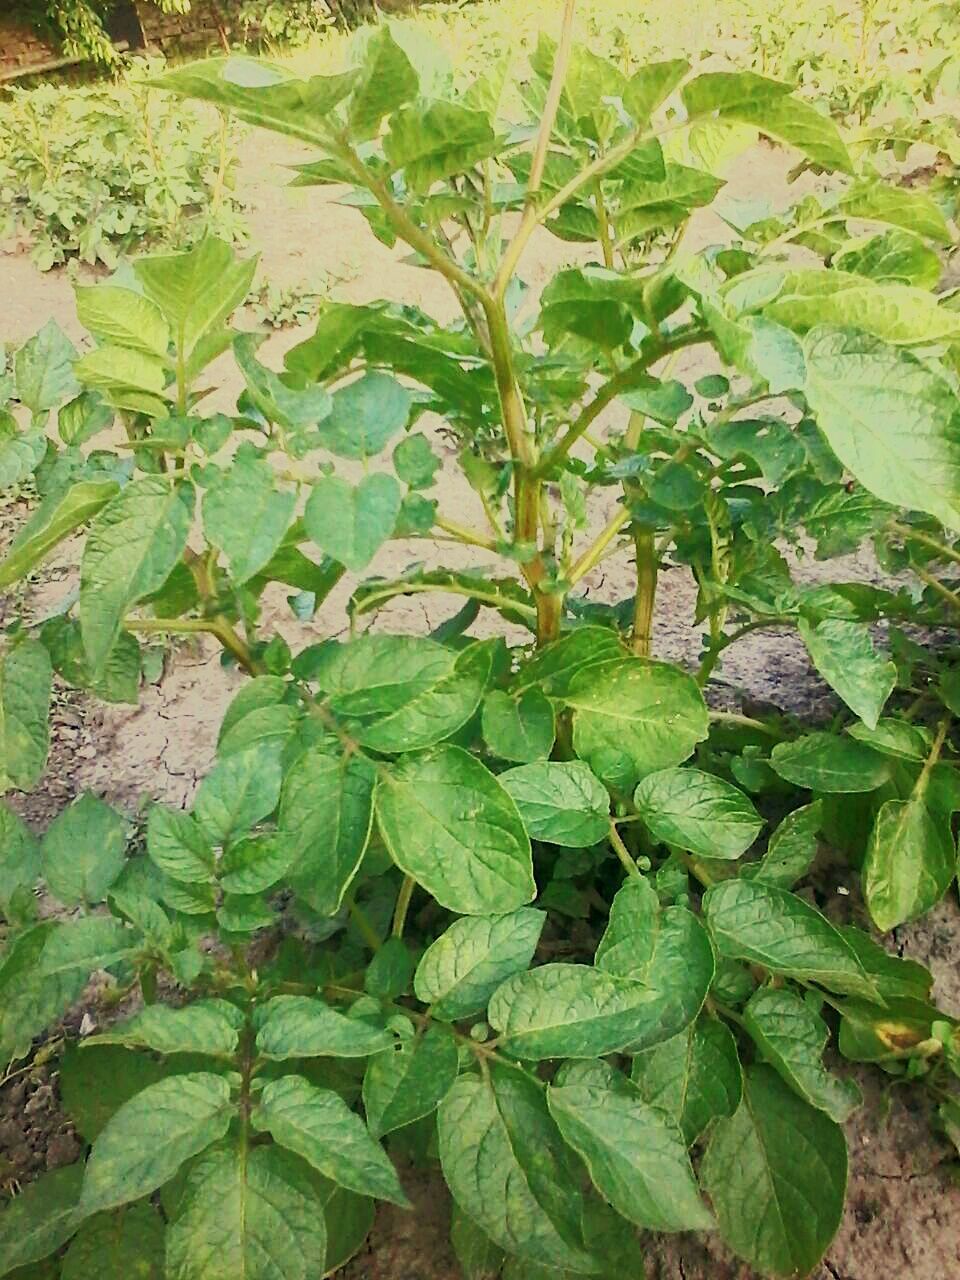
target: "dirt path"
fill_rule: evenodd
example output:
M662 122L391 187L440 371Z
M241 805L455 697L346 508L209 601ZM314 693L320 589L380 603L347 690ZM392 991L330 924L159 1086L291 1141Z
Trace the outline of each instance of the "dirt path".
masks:
M137 708L96 706L72 695L60 699L53 715L54 748L44 789L22 801L24 815L41 830L72 796L88 788L132 810L145 796L186 804L211 759L222 711L242 679L221 667L213 650L202 645L178 648L161 683L146 689ZM847 1127L851 1150L850 1196L843 1228L816 1280L944 1280L960 1273L960 1192L945 1174L946 1147L931 1137L928 1117L917 1110L917 1094L898 1089L888 1108L869 1107ZM454 315L456 305L444 282L408 264L373 240L357 212L336 205L325 190L292 190L282 185L286 166L304 154L296 147L252 136L243 145L239 187L249 208L252 244L262 252L262 277L283 284L317 279L324 272L346 279L335 288L338 299L363 303L383 296L414 303L441 319ZM351 1280L450 1280L459 1274L446 1240L447 1198L439 1177L417 1173L407 1180L417 1208L412 1216L384 1206L367 1250L342 1273ZM830 693L811 673L802 647L794 634L766 633L746 639L732 651L720 675L740 694L808 716L821 716L833 705ZM21 342L52 316L78 341L71 286L64 273L39 275L25 256L0 256L1 338ZM75 1150L60 1118L49 1072L7 1094L0 1105L0 1149L20 1148L25 1175ZM960 1014L960 918L953 897L926 920L895 937L904 954L929 964L936 974L939 996L952 1011ZM653 1280L747 1280L751 1272L697 1238L650 1242L647 1272ZM699 632L693 625L694 587L685 571L667 569L661 579L655 639L657 655L692 663L700 647ZM786 157L764 146L739 157L731 173L738 195L761 194L777 205L789 200ZM483 561L483 552L398 541L384 548L369 571L392 577L419 559L460 569ZM398 600L376 620L381 629L421 631L457 608L455 600ZM449 448L437 437L435 443L448 459L436 492L442 509L481 524L473 495L453 467ZM533 246L525 274L536 290L564 263L584 259L573 247L544 236ZM609 601L626 593L631 576L627 551L607 561L583 583L592 598ZM797 567L801 580L876 580L875 566L865 555L823 565L808 560ZM77 546L67 544L30 602L41 611L63 596L75 577ZM266 596L266 615L301 646L327 634L322 620L302 626L291 620L282 587ZM232 409L241 383L226 363L211 407ZM262 358L278 367L283 351L305 334L286 331L268 339ZM712 214L698 220L689 237L691 249L711 242L721 226ZM353 583L346 580L323 614L338 627ZM862 1078L871 1101L879 1103L886 1078L870 1072ZM591 525L602 525L615 499L611 495L592 504ZM676 366L675 376L696 377L707 368L690 359ZM841 867L832 886L852 887L855 874Z

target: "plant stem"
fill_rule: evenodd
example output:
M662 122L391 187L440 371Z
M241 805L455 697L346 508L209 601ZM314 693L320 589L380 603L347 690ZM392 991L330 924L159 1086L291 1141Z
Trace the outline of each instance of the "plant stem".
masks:
M634 654L640 657L649 657L652 649L652 628L659 567L653 531L644 529L637 532L635 536L637 582L636 587L633 630L631 647Z
M496 541L444 517L437 515L434 519L434 524L452 535L455 540L466 545L475 546L493 552L497 551L497 545Z
M402 937L413 893L417 883L412 876L406 875L401 885L397 898L392 928L392 935L397 938Z
M248 647L224 617L205 619L153 619L125 618L122 626L128 631L145 634L193 634L204 633L213 635L247 672L252 675L262 674L262 669L253 657Z
M609 829L609 837L610 843L617 855L628 875L643 880L643 876L629 850L619 834L615 821L610 818Z
M937 552L938 556L960 564L960 552L942 543L930 534L892 520L887 527L905 540L911 540L919 542Z
M780 730L762 721L739 713L716 711L710 710L709 717L711 723L726 724L756 731L775 738L779 741L785 741L787 736Z
M365 942L375 954L381 948L381 940L364 912L351 897L348 908L351 920Z
M596 540L573 565L567 577L568 582L572 586L582 579L602 558L608 547L631 518L629 510L621 505Z
M603 194L601 179L595 181L594 196L595 205L598 221L600 242L605 267L612 270L615 264L614 259L614 251L608 214Z
M960 596L948 588L933 575L919 566L915 566L913 570L916 575L952 606L956 611L960 612Z

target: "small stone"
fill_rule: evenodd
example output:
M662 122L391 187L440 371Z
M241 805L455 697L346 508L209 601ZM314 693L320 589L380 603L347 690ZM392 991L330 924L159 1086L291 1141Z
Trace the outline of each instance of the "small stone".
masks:
M41 1085L26 1104L23 1111L28 1115L34 1115L40 1111L48 1111L52 1109L54 1104L54 1093L51 1085Z
M73 1163L78 1159L81 1153L81 1147L75 1135L70 1132L64 1132L55 1135L49 1143L46 1154L46 1168L50 1170L60 1168Z

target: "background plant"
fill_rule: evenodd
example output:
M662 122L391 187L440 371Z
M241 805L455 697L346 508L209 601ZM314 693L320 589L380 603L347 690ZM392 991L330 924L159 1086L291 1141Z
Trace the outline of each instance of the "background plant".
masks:
M10 485L32 474L44 499L0 565L0 585L16 583L68 535L86 526L78 597L41 625L26 616L9 629L3 660L4 768L12 788L34 786L42 771L51 670L109 697L136 697L142 636L209 633L251 677L226 714L215 764L188 813L153 805L137 838L103 801L81 796L38 843L6 808L1 1045L18 1059L101 967L145 1006L64 1063L64 1093L93 1149L87 1162L31 1186L0 1219L0 1269L31 1265L69 1242L64 1273L96 1250L102 1271L133 1255L170 1276L321 1275L363 1240L374 1197L405 1202L383 1148L440 1161L456 1205L455 1242L468 1270L627 1275L639 1266L635 1230L711 1229L763 1274L800 1275L816 1266L842 1216L847 1156L841 1125L861 1099L821 1058L831 1032L847 1057L925 1080L956 1132L957 1028L930 1000L931 974L812 905L809 879L821 834L861 868L865 908L883 931L922 914L950 890L956 871L955 632L958 511L955 366L958 312L933 292L953 232L933 199L883 183L856 162L832 121L774 80L663 61L627 72L571 41L571 4L559 46L543 38L514 97L500 99L505 67L454 95L447 62L401 23L362 33L350 71L298 82L271 64L222 59L169 73L163 86L315 145L299 183L347 183L376 236L404 243L449 283L463 320L446 326L410 306L329 304L278 375L257 358L258 337L228 328L255 270L210 236L187 254L141 258L127 277L78 292L78 315L97 343L82 357L49 325L12 362L0 464ZM718 709L713 694L727 648L761 627L794 627L843 707L825 730ZM707 162L745 134L775 138L836 181L788 210L732 220L722 245L686 253L683 229L719 192ZM296 616L313 616L345 574L362 574L390 537L465 543L488 556L474 573L419 570L353 585L351 638L292 649L260 621L267 583L289 587ZM657 579L664 561L693 574L706 638L697 672L651 659ZM781 548L793 541L828 559L872 540L903 586L801 585ZM422 418L429 409L457 441L482 528L430 497L438 467ZM361 631L389 598L446 592L457 610L430 638ZM522 282L525 251L544 228L594 257L559 271L537 298ZM597 606L578 591L588 571L626 541L637 565L625 600ZM204 412L212 360L231 349L247 386L232 416ZM673 377L675 353L697 345L714 366L690 388ZM38 876L78 920L36 922L32 887ZM526 630L483 641L468 634L482 608ZM606 496L607 526L591 532L584 512Z

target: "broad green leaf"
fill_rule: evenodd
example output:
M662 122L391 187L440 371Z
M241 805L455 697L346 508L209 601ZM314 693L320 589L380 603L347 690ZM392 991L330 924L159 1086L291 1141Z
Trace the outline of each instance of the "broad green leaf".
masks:
M262 929L272 927L276 922L276 909L259 894L244 895L227 893L216 909L217 922L223 930L233 933L252 933Z
M270 422L295 433L313 428L330 414L331 399L325 388L319 385L309 386L304 389L289 386L281 377L256 359L256 351L263 339L260 335L245 333L237 336L233 341L234 354L245 380L249 397L263 416ZM312 446L315 442L315 432L306 437Z
M302 996L276 996L265 1005L256 1040L258 1052L263 1056L279 1061L295 1058L317 1057L360 1058L392 1050L395 1044L393 1036L361 1021L344 1015L318 999Z
M374 1056L367 1066L363 1083L363 1103L371 1133L379 1137L432 1114L454 1083L459 1071L459 1056L456 1041L447 1029L433 1026L422 1036L402 1038L391 1048Z
M392 936L383 942L372 958L364 976L364 988L367 993L382 1000L395 1000L408 992L411 986L417 961L416 957L400 936Z
M408 1208L409 1204L392 1165L359 1116L350 1110L339 1095L328 1090L316 1088L301 1076L289 1075L267 1083L251 1119L255 1129L269 1132L280 1145L301 1156L322 1174L348 1189Z
M176 881L201 884L210 881L214 871L214 854L212 843L191 815L159 804L150 807L147 824L147 851L151 860L158 868Z
M273 742L282 747L287 746L294 737L303 719L303 710L294 704L276 704L255 710L234 725L227 735L221 734L218 744L218 755L225 757L257 745Z
M76 349L54 320L50 319L38 333L20 348L15 357L14 365L18 398L36 418L40 418L63 401L72 398L80 390L73 371L73 364L77 356Z
M925 193L882 182L863 182L856 184L841 197L839 208L842 212L852 218L889 224L946 245L952 244L952 235L940 209L934 200Z
M349 726L350 733L362 746L388 753L421 750L451 736L469 721L479 706L490 679L494 651L489 642L473 643L454 658L452 670L432 684L419 690L407 700L385 714L368 716L364 721Z
M61 1280L90 1280L91 1276L123 1277L127 1280L164 1280L164 1249L165 1223L159 1212L148 1204L135 1204L116 1215L108 1214L97 1215L83 1224L71 1243L62 1263Z
M601 1265L575 1243L581 1233L582 1201L561 1136L547 1108L541 1086L522 1072L492 1064L488 1077L460 1076L442 1103L439 1112L439 1145L443 1175L457 1205L496 1243L508 1253L582 1274L596 1274Z
M275 742L268 741L247 748L220 760L200 784L195 801L193 813L200 830L214 844L225 844L230 838L244 833L275 810L280 797L282 774L279 751Z
M75 1044L67 1046L60 1061L60 1093L65 1110L86 1142L93 1143L110 1118L122 1105L144 1089L163 1078L165 1068L155 1057L116 1046L81 1046Z
M765 1273L785 1277L805 1275L817 1265L841 1223L847 1176L847 1152L842 1130L824 1114L800 1100L769 1067L755 1066L747 1073L743 1101L733 1118L719 1121L703 1161L702 1180L713 1205L724 1240L752 1266Z
M858 741L864 743L877 752L900 759L924 762L930 753L931 742L929 731L907 721L884 717L871 727L859 722L848 727L846 731Z
M100 511L87 536L81 565L80 618L84 643L94 678L99 677L122 626L123 619L129 607L161 588L183 552L193 517L194 489L189 482L172 482L165 476L146 476L131 482Z
M244 718L256 711L271 707L284 702L289 687L286 681L278 676L260 675L244 683L232 699L222 719L218 735L218 750L221 743Z
M309 1168L278 1146L260 1146L248 1151L229 1145L213 1148L192 1165L174 1219L167 1231L166 1280L299 1280L320 1280L326 1273L326 1234L324 1217Z
M863 1100L860 1091L854 1082L837 1078L823 1065L822 1056L829 1037L828 1028L819 1015L795 992L785 988L763 987L752 996L743 1013L744 1026L756 1044L761 1056L807 1103L825 1112L839 1124L843 1124Z
M147 1006L126 1021L115 1024L107 1031L85 1041L83 1045L117 1044L150 1049L162 1054L190 1053L229 1058L235 1053L243 1020L240 1010L222 999L201 1000L180 1009L158 1004Z
M135 273L146 294L160 309L171 326L175 348L186 358L191 355L201 339L221 327L248 295L257 264L257 257L239 260L228 243L207 234L189 252L138 258L133 265ZM178 75L188 76L191 68L184 68L165 79L174 81ZM173 83L165 87L176 88Z
M633 1057L631 1076L646 1101L671 1115L679 1125L687 1146L693 1145L714 1119L732 1116L740 1103L742 1092L742 1074L735 1039L725 1024L718 1019L701 1014L683 1033L648 1051Z
M217 902L215 886L211 883L183 882L165 878L160 885L160 899L174 911L187 915L209 915L215 913Z
M0 791L12 789L29 790L39 782L46 764L49 744L48 718L52 684L52 672L49 654L43 644L33 639L23 639L0 653Z
M279 547L291 520L296 502L296 494L277 489L273 468L264 459L243 455L236 458L230 467L206 492L202 503L204 531L208 541L225 555L232 579L239 584L245 583L267 565Z
M68 968L49 976L39 973L39 964L47 944L58 928L49 921L28 928L9 945L0 962L0 1058L7 1062L28 1055L34 1038L50 1027L80 995L88 981L90 969Z
M466 1280L495 1280L500 1275L505 1256L503 1251L454 1202L451 1216L450 1241L464 1276Z
M806 332L819 325L860 330L894 346L915 346L957 339L960 334L960 317L940 305L927 290L889 282L879 286L866 284L862 287L851 287L823 296L782 296L767 306L764 313L770 319L792 330Z
M77 973L85 979L95 970L128 958L134 950L137 934L129 929L120 921L108 915L92 915L59 924L52 930L39 959L36 972L40 979L52 978Z
M818 167L847 174L854 174L853 162L839 131L831 118L810 104L792 95L786 97L782 94L731 106L721 111L721 118L756 128L765 135L799 150Z
M78 287L75 291L78 319L84 327L106 342L162 359L166 359L170 338L170 330L166 319L157 304L139 292L114 285L101 284L96 286Z
M342 387L333 394L331 411L320 427L322 445L339 456L354 459L363 459L380 453L392 437L406 426L413 402L412 394L394 378L384 373L373 371Z
M907 230L888 230L888 231L848 242L833 258L835 269L859 274L874 280L905 284L933 290L939 284L942 273L942 264L937 252L926 245L920 237Z
M314 486L304 513L304 520L308 535L324 552L354 571L362 570L368 565L382 544L392 535L400 509L402 497L400 485L394 476L383 473L374 473L366 476L355 486L336 476L322 477Z
M706 921L721 953L730 958L744 960L796 979L818 982L829 990L875 998L876 989L854 952L838 930L818 911L801 898L781 888L751 880L740 879L713 885L703 899Z
M508 912L532 900L536 893L530 843L513 799L480 761L459 747L442 746L425 753L404 758L381 776L376 806L379 829L395 863L448 909L466 915Z
M863 333L817 327L804 340L808 379L803 391L835 455L871 493L885 501L936 516L950 528L960 528L960 438L955 427L956 397L947 380L910 354Z
M794 811L784 818L772 836L765 854L758 862L742 869L745 876L785 889L791 889L795 883L806 875L815 860L819 847L818 836L823 823L823 802L819 800Z
M730 860L740 857L753 843L764 823L745 793L721 779L695 768L673 768L648 775L637 787L634 798L637 810L654 839L686 850L706 858Z
M595 1185L607 1201L636 1226L659 1231L710 1230L714 1221L700 1197L683 1136L675 1121L627 1089L612 1089L590 1084L569 1084L547 1088L549 1110L565 1139L583 1159Z
M369 840L373 819L374 795L377 779L375 766L361 754L331 754L321 744L306 751L294 762L283 780L277 828L282 839L293 847L291 886L319 915L332 916L339 910L345 894L359 868Z
M105 344L93 349L74 364L74 373L85 387L121 396L127 391L142 393L161 402L166 384L166 371L164 363L157 357L112 344Z
M872 729L876 728L882 709L897 683L897 671L893 662L883 657L875 648L867 625L842 619L828 618L815 625L802 617L798 624L799 632L818 671L849 707Z
M327 1234L326 1267L325 1275L332 1276L360 1251L374 1224L375 1214L375 1201L369 1197L359 1195L315 1174L314 1179L315 1188L322 1202Z
M770 762L774 770L782 777L800 787L830 794L847 794L871 792L882 786L890 777L890 763L880 754L853 740L824 732L817 732L787 743L778 744L772 752Z
M602 780L620 789L632 789L645 774L682 763L708 734L709 720L701 691L691 676L667 664L634 658L624 658L589 667L575 676L564 699L574 710L573 744L576 752Z
M846 1059L859 1062L890 1063L914 1057L919 1046L933 1037L933 1024L944 1020L943 1012L926 1000L913 996L889 998L885 1007L859 1000L846 1000L844 1004L838 1040L839 1050Z
M120 490L116 480L105 478L82 481L63 491L55 491L47 496L14 538L0 568L0 587L7 587L27 574L44 559L46 555L79 527L97 514Z
M271 833L231 843L224 852L219 864L219 884L225 892L232 895L248 895L260 893L273 886L286 875L297 856L295 843L282 834Z
M517 692L536 687L549 698L565 700L578 673L625 656L625 651L615 631L604 627L583 627L573 631L556 642L536 651L529 661L525 663L512 683L512 690Z
M329 696L331 707L339 714L352 717L382 716L399 709L451 673L456 665L456 653L427 637L367 634L345 644L327 644L305 651L295 660L294 671L301 678L315 684Z
M944 896L957 871L957 852L949 821L929 808L922 793L905 800L886 800L877 814L868 844L862 872L864 897L873 922L880 931L888 931L924 914Z
M592 1058L614 1052L638 1052L676 1036L693 1021L701 1009L716 968L711 941L695 916L684 908L672 907L657 915L654 891L644 881L632 880L618 893L608 932L598 952L597 967L574 964L548 964L511 977L493 994L487 1016L500 1035L506 1052L526 1060L553 1057Z
M137 703L143 670L140 645L132 634L123 631L107 656L102 675L93 680L85 652L79 623L64 615L59 615L46 622L41 631L41 640L47 648L54 668L63 680L77 688L89 690L98 698L113 703Z
M40 848L38 841L20 817L5 805L0 804L0 913L7 914L11 897L19 890L33 891L41 871Z
M638 125L645 125L653 112L665 101L689 71L689 63L682 59L658 61L642 66L629 80L623 92L623 104Z
M118 812L91 793L84 793L56 818L47 831L42 843L42 863L43 875L52 894L64 904L70 906L102 902L123 868L128 829L128 824Z
M790 94L792 88L789 84L767 78L750 71L731 72L721 71L700 74L684 86L681 96L690 118L700 116L718 110L724 111L731 109L771 102Z
M431 1007L431 1016L448 1021L456 1021L481 1012L496 989L506 978L527 968L533 956L546 918L544 912L523 907L507 915L467 917L454 922L424 953L415 972L414 989L418 999Z
M504 760L525 763L547 759L553 747L556 731L554 709L548 698L538 688L530 688L515 696L504 690L492 690L484 699L482 716L483 736L493 754Z
M874 982L883 999L910 998L924 1001L929 999L933 978L929 970L923 965L889 953L861 929L854 926L841 926L839 931L857 955L861 964Z
M0 491L20 485L35 473L47 452L47 439L41 432L34 431L16 435L0 435Z
M433 484L436 471L441 467L441 462L430 446L425 436L418 434L414 434L405 437L395 448L392 455L394 467L398 478L413 489L429 488Z
M563 846L582 848L595 844L609 835L610 799L606 789L587 765L580 761L564 762L543 761L509 770L499 776L500 783L514 799L527 832L532 838Z
M226 1135L233 1111L228 1082L220 1076L202 1072L175 1076L149 1087L118 1109L97 1138L86 1167L79 1209L85 1214L116 1207L148 1195L172 1178L183 1163Z
M407 54L397 42L390 27L383 25L363 34L356 44L360 78L350 98L347 109L350 129L361 139L375 135L384 117L415 98L419 87L419 77Z
M23 1189L0 1214L0 1275L5 1275L14 1270L40 1260L58 1249L74 1232L83 1218L76 1213L84 1167L79 1163L47 1173Z
M330 137L330 114L333 108L349 94L356 80L356 73L295 79L286 70L266 61L240 56L229 56L196 62L167 73L152 82L154 86L182 96L207 101L249 123L320 146ZM212 249L202 261L206 271L197 270L189 281L190 289L182 284L179 289L191 298L201 283L213 293L216 281L215 259ZM228 247L213 239L223 268L233 261L221 252ZM171 306L162 303L167 314L171 316ZM249 291L249 280L239 300ZM213 237L207 237L201 244L206 245Z
M389 131L384 140L384 153L392 169L404 171L406 184L411 191L426 194L435 182L470 170L481 161L496 152L503 143L495 134L488 113L459 103L439 100L425 104L419 103L400 110L391 118Z

